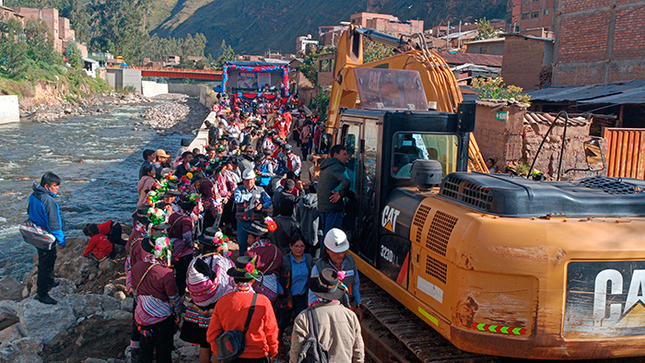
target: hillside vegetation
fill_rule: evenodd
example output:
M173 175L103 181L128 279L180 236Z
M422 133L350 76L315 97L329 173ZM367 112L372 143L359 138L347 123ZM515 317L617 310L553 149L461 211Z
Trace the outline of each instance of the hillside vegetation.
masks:
M191 33L203 33L208 40L205 52L216 54L223 39L238 53L263 54L267 49L288 53L294 52L296 36L311 34L316 37L319 26L336 25L343 21L349 21L351 14L363 11L387 13L398 16L402 20L417 19L424 20L427 28L451 19L475 20L484 17L490 19L507 17L507 0L373 0L234 0L224 1L202 0L178 0L170 16L153 29L153 33L163 37L181 37Z

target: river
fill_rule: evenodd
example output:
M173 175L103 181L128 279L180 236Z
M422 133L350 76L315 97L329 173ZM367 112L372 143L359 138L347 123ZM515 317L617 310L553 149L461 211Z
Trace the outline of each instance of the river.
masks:
M174 156L179 148L182 135L162 136L149 129L134 129L131 117L139 115L146 108L155 104L132 106L114 106L111 113L70 118L48 124L27 122L4 125L0 125L0 276L9 275L21 280L31 270L36 249L22 240L18 227L27 217L26 209L33 182L38 180L47 171L52 171L61 177L62 181L57 201L61 208L66 237L82 237L81 227L90 222L100 223L111 219L128 224L136 207L138 171L142 161L142 150L162 148Z

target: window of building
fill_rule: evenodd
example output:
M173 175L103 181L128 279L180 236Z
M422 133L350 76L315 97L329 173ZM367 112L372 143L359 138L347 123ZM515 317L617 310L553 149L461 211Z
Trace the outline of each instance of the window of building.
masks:
M521 16L521 20L525 20L529 19L530 15L529 13L522 13Z
M548 15L549 13L549 9L545 9L544 11L544 15Z
M534 11L530 13L532 19L533 18L538 18L539 14L539 12L538 11Z

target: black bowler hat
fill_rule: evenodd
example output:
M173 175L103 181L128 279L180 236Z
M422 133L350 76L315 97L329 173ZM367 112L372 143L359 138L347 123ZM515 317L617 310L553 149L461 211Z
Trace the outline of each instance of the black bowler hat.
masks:
M309 277L308 285L309 289L316 295L325 300L338 300L345 294L345 290L340 281L337 271L331 268L326 268L319 272L318 276Z
M231 277L235 278L239 280L252 280L257 279L262 275L255 267L254 262L254 258L247 256L242 256L237 258L235 262L235 266L227 270L227 274ZM253 271L249 272L251 268L247 267L250 265L252 267Z

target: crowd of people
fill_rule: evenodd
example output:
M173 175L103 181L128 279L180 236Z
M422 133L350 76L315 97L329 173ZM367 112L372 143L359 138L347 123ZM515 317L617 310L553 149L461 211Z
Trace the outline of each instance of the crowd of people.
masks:
M133 229L126 244L126 285L134 300L131 353L135 362L170 362L174 334L179 327L181 340L200 346L200 363L223 360L235 362L269 362L281 351L289 354L291 362L299 362L309 349L305 341L315 335L331 362L364 362L364 354L359 321L362 317L359 277L355 261L347 252L350 244L342 227L343 203L349 192L349 180L343 171L348 153L340 146L332 147L317 169L316 164L303 176L303 158L326 149L322 142L323 127L320 120L303 107L298 98L243 101L222 96L213 108L217 122L204 122L209 135L207 144L189 151L190 142L183 143L174 160L165 150L145 150L139 174L137 210L133 215ZM105 247L111 235L101 233L101 225L87 226L87 234L92 237L85 253L98 259L111 255ZM236 349L228 338L235 330L245 337L244 349ZM232 243L239 245L238 255L233 256ZM291 336L290 348L285 345L285 333ZM301 147L301 158L293 147Z

